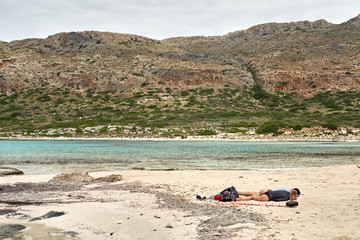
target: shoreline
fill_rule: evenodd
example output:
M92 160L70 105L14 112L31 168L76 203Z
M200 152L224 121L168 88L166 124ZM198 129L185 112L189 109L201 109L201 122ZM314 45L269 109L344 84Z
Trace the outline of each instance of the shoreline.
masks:
M263 134L256 133L255 129L245 129L246 133L242 132L234 133L227 133L220 130L222 129L212 129L209 135L189 133L182 129L159 129L157 133L153 134L150 129L146 129L139 132L132 132L130 126L99 126L92 129L84 129L84 134L76 134L74 128L60 129L51 129L45 134L38 131L28 134L24 134L13 132L2 132L0 135L0 140L92 140L115 141L255 141L267 141L290 142L294 141L301 142L360 142L360 128L355 128L341 127L335 130L320 127L304 128L297 130L282 128L279 129L280 134L271 133ZM115 127L119 127L124 128L124 134L116 134ZM100 129L107 129L107 133L99 133ZM171 131L177 131L176 134Z
M226 239L312 239L317 240L334 239L345 239L354 240L360 238L360 234L357 230L360 226L358 205L360 188L360 170L355 164L338 166L316 167L280 171L276 170L254 171L235 170L229 171L214 170L202 171L191 170L179 171L138 171L134 170L120 171L92 172L88 174L96 178L112 174L121 174L123 178L120 182L106 183L99 182L83 184L65 183L59 185L47 182L55 175L24 175L0 177L0 207L10 213L0 215L1 225L18 224L27 227L18 234L29 239L35 239L41 237L49 239L56 234L64 239L80 240L85 239L147 239L151 240L164 239L206 239L211 240ZM262 188L298 187L304 195L297 208L236 205L232 206L217 204L215 200L210 200L208 196L216 194L232 185L239 191L258 190ZM29 220L43 215L51 211L64 212L62 216L31 222ZM196 199L197 194L208 198L200 201ZM5 201L22 202L25 204L10 204ZM62 234L71 232L72 236Z
M305 137L284 137L262 136L260 135L256 137L233 137L229 138L217 137L189 137L185 138L177 137L171 138L149 137L0 137L0 140L17 141L27 141L25 140L34 141L97 141L227 141L250 142L360 142L360 136L350 138L343 136L335 139L332 137L323 138Z

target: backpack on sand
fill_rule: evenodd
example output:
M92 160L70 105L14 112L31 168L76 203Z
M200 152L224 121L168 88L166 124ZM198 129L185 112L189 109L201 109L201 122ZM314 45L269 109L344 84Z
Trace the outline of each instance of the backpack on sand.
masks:
M214 199L217 200L226 202L227 201L236 201L236 200L238 197L239 196L237 190L236 191L235 187L231 186L230 188L225 189L219 194L214 196Z

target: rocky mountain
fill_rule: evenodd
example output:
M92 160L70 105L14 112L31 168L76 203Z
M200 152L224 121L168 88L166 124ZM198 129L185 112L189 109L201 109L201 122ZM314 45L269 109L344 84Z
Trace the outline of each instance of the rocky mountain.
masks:
M343 91L351 89L360 90L360 74L359 70L360 48L360 15L342 24L336 25L323 20L312 22L306 21L286 23L270 23L258 25L242 31L233 32L222 36L204 37L200 36L171 38L160 41L140 36L116 33L88 31L82 32L59 33L44 39L28 39L9 42L0 42L0 92L5 93L17 92L26 89L40 88L59 89L67 88L71 89L115 92L129 90L139 91L151 88L175 88L179 89L208 88L220 89L226 87L236 89L248 89L258 84L268 92L282 91L286 93L295 92L307 95L322 91Z
M0 66L0 88L2 92L13 92L29 88L75 88L81 90L91 89L97 91L117 91L146 88L156 88L175 87L180 88L197 87L206 85L220 87L229 84L234 87L254 84L250 73L246 71L244 60L219 56L199 56L167 45L159 41L139 36L99 32L72 32L70 33L60 33L44 39L30 39L5 43L1 43L0 48L1 59Z
M348 21L342 24L345 25L352 25L359 26L360 24L360 13L357 17L353 18Z
M248 71L252 73L254 82L270 92L280 91L289 92L295 91L304 94L310 94L321 91L341 91L351 89L359 89L359 28L357 24L359 16L339 25L329 23L324 20L320 20L313 22L305 21L289 23L271 23L254 26L247 30L230 33L221 37L208 37L176 38L164 40L166 44L191 52L198 54L219 55L231 57L241 57L245 62Z

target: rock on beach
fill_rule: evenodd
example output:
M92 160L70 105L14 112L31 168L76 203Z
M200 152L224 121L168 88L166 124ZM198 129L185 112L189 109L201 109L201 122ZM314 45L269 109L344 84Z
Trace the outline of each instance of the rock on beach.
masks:
M121 181L122 179L122 175L118 174L112 174L107 176L96 178L96 179L88 174L88 172L76 172L72 173L62 173L57 175L49 181L52 182L95 182L93 181L100 182L114 182Z
M121 176L123 175L117 174L112 174L107 176L96 178L95 181L104 182L114 182L121 181L123 177Z
M15 168L5 167L1 167L0 170L0 176L13 175L24 175L24 172L20 170Z
M44 219L52 218L54 217L58 217L63 215L67 213L63 212L55 211L51 211L39 217L36 217L29 220L29 222L38 221Z
M72 173L62 173L57 175L49 181L52 182L92 182L94 181L94 177L91 176L87 173L89 172L76 172Z

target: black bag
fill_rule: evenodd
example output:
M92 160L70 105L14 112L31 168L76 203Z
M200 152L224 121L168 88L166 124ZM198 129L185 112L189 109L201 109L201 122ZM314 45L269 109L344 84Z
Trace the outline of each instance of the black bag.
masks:
M287 201L286 204L286 206L290 207L294 207L298 206L298 202L296 201Z
M227 201L236 201L236 200L239 196L237 190L232 186L229 188L225 189L219 194L216 196L220 196L222 197L218 200L226 202Z

